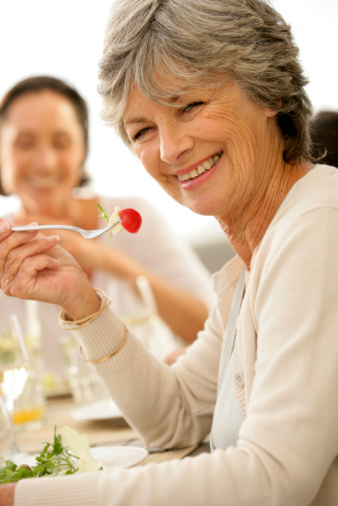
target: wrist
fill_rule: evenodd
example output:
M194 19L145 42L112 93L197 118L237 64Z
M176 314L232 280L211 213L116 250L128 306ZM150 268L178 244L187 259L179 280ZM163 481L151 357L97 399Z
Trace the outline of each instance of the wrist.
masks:
M81 292L81 297L72 300L67 306L63 306L63 310L65 315L68 320L79 320L87 317L95 313L100 310L101 304L101 299L96 290L91 287L91 290L85 293Z
M70 330L74 330L83 327L87 325L92 321L111 304L111 300L101 289L96 289L95 292L96 296L99 301L98 309L94 310L95 311L86 312L85 316L80 316L80 318L73 317L72 315L70 316L62 309L59 315L59 323L61 327ZM74 314L82 314L77 312Z

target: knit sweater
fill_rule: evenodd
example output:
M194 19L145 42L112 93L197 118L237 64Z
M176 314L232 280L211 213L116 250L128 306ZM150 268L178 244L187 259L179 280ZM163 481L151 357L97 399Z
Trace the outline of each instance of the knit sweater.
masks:
M203 506L207 504L228 506L337 506L338 499L338 405L336 401L338 380L338 310L338 170L318 165L294 185L270 225L252 261L249 278L238 321L234 359L234 381L237 398L244 416L236 445L225 448L217 448L210 454L203 454L198 457L129 469L119 469L69 477L22 481L17 487L15 505L20 506L81 506L133 505L138 506ZM219 302L212 311L200 336L174 366L168 367L156 361L131 334L122 350L111 359L96 366L97 371L127 420L141 435L149 446L176 447L189 445L201 441L210 431L216 399L219 367L222 362L221 350L231 299L243 264L237 256L214 277ZM106 310L89 325L73 332L87 357L93 359L107 355L120 343L124 333L123 325L111 310Z

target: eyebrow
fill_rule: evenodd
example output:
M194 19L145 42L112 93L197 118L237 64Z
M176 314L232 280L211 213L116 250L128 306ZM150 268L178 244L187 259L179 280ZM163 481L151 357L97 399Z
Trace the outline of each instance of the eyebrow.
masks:
M136 118L132 118L127 121L124 121L124 126L127 126L131 124L136 124L145 122L149 121L146 118L142 117L134 117Z
M31 130L27 130L27 129L25 130L21 130L17 132L17 136L26 135L34 135L34 132Z
M128 119L130 120L124 121L124 125L125 127L132 124L137 124L149 121L147 118L143 117L137 117L133 118ZM172 103L176 103L180 98L180 96L179 95L175 95L171 97L170 97L169 101Z

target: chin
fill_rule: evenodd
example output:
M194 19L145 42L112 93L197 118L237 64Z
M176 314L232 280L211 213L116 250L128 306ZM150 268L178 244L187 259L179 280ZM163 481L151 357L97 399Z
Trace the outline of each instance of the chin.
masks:
M205 199L200 199L187 202L188 201L182 202L182 204L196 214L202 215L205 216L215 216L218 214L216 209L215 204L211 198L206 199L204 198Z

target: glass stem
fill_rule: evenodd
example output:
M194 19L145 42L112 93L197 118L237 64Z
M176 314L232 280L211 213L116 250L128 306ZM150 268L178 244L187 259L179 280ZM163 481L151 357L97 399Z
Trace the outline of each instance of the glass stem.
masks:
M13 413L14 403L12 399L7 399L1 398L2 406L4 417L5 417L9 434L9 446L5 456L9 457L12 455L21 453L17 440L16 435L13 419Z

